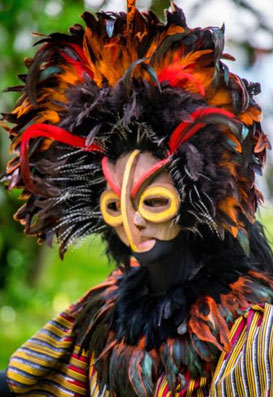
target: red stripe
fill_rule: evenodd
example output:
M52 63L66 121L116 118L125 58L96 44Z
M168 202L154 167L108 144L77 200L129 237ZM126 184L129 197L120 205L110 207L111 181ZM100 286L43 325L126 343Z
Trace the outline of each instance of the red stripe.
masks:
M246 320L242 317L241 321L232 339L232 341L231 342L233 346L235 342L236 343L244 328L246 323Z
M86 356L80 355L80 356L74 353L72 355L73 359L74 358L87 363L88 362L88 358Z
M83 382L78 381L73 379L74 380L70 379L69 380L68 379L69 383L76 385L84 389L85 391L87 388L87 384Z
M247 330L248 332L252 321L255 314L255 311L252 309L251 309L248 314L246 324Z
M164 376L166 375L162 374L159 379L157 383L155 394L155 396L153 397L157 397L158 395L159 390L160 392L161 385L164 379Z
M241 321L231 341L232 348L239 338L246 324L246 322L245 318L242 317ZM226 353L224 360L226 360L230 354L230 351Z
M70 316L65 312L64 312L60 314L60 318L61 317L68 321L72 323L74 323L75 319L74 317Z
M68 342L73 342L74 341L74 337L70 336L64 336L62 339L63 341Z
M186 394L188 390L190 379L191 381L191 378L189 370L187 370L184 376L186 382L185 386L181 392L180 393L180 397L184 397Z
M260 327L263 321L263 314L260 313L257 324L257 327Z
M169 385L167 384L163 392L162 397L166 397L167 394L170 390Z
M170 158L169 157L162 160L161 160L154 165L142 176L140 178L133 187L130 195L133 199L142 185L146 180L149 177L155 173L160 169L164 167L170 160Z
M73 371L87 376L87 370L85 369L80 368L74 365L70 364L69 367L69 369L73 370Z
M96 366L92 365L92 373L91 371L90 379L94 376L95 376L97 372L95 367Z
M110 170L108 166L108 160L106 156L102 158L102 169L104 176L106 180L109 184L113 191L120 197L121 195L121 189L114 181L111 175Z

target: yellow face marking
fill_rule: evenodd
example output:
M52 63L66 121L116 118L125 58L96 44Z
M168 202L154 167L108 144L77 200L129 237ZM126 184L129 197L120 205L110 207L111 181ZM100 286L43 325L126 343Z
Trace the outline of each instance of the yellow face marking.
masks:
M130 227L129 214L130 209L129 208L132 204L130 198L130 184L131 180L130 178L132 169L136 159L140 152L139 150L134 150L131 154L126 164L124 173L122 186L121 193L121 211L123 222L124 229L131 247L137 253L137 248L133 240L132 232Z
M173 223L173 219L177 214L180 204L180 197L174 186L170 175L165 172L155 176L154 182L150 179L142 184L137 194L132 197L132 189L136 184L135 180L139 180L139 175L146 175L144 170L149 169L158 161L147 153L141 153L138 149L120 158L109 170L113 183L119 187L119 193L114 191L111 184L101 195L100 204L102 215L106 223L114 228L121 241L131 248L135 252L142 252L145 248L143 244L147 241L151 240L151 245L157 239L166 241L175 237L180 230L180 226Z
M100 198L100 207L103 218L105 222L109 225L113 227L117 227L121 225L123 222L122 216L120 208L120 199L118 195L111 190L107 190L102 193L102 194Z
M177 213L179 209L180 203L180 199L177 191L174 187L170 186L166 187L161 185L155 185L147 188L142 194L139 202L138 211L143 218L148 221L155 223L162 223L167 221L173 218Z

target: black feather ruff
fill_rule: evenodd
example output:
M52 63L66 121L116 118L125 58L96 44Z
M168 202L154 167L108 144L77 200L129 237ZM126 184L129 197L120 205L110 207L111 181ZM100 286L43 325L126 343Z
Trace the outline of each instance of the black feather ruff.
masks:
M222 305L222 299L230 293L234 285L240 279L247 280L239 292L250 304L263 303L272 303L273 299L272 287L273 283L269 276L263 277L266 273L258 272L255 277L253 272L265 266L266 256L255 257L255 263L245 255L238 241L228 234L223 241L211 235L205 240L199 239L193 241L185 237L188 247L194 254L190 256L192 262L187 265L198 270L193 277L181 283L175 281L172 287L164 293L156 295L151 289L149 272L145 266L133 267L122 272L115 273L100 287L91 292L73 308L77 319L74 328L77 344L87 352L94 352L96 360L95 364L98 375L98 381L102 388L105 384L108 391L116 390L121 397L134 396L151 396L152 385L163 372L166 376L170 387L174 390L178 384L183 385L185 371L189 371L190 375L193 379L199 376L208 376L215 366L220 353L219 347L201 340L195 334L193 329L189 330L192 308L197 304L201 315L208 315L209 307L205 301L208 297L214 301L222 317L229 327L233 324L236 318L242 314L240 302L234 313ZM138 369L142 368L141 376L146 388L145 393L138 389ZM253 253L263 242L262 234L255 234ZM174 344L170 348L170 341ZM217 335L217 329L213 331Z
M110 324L115 333L118 340L124 339L130 345L136 345L141 337L145 334L146 346L148 350L159 347L167 338L175 338L178 334L177 328L187 319L191 305L199 299L207 295L211 296L216 302L220 303L220 295L230 293L230 285L236 281L241 275L246 275L253 266L243 252L239 244L233 241L233 248L227 238L225 242L214 240L214 252L204 254L201 260L200 255L191 256L192 262L187 265L191 268L200 269L194 277L180 284L176 283L170 290L160 295L153 294L149 286L149 273L146 267L134 268L127 272L118 284L118 289L115 298L115 307L111 315ZM196 252L202 252L197 248L199 243L195 242ZM180 266L183 267L184 258L181 258Z

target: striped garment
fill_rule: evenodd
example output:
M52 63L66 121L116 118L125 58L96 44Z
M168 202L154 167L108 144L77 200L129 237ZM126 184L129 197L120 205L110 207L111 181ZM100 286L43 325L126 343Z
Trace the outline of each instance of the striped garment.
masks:
M259 305L253 306L249 312L243 316L237 319L231 331L230 338L232 342L232 348L229 354L221 354L214 376L211 388L211 396L214 397L236 396L240 397L257 396L273 396L273 390L272 378L273 370L273 306L265 303L264 307Z
M109 393L105 388L100 390L97 381L97 375L93 362L93 356L89 357L78 349L80 348L75 345L72 331L72 327L75 320L68 311L61 314L54 320L50 322L20 348L15 353L11 358L7 372L10 388L15 395L23 395L36 397L43 396L72 396L76 397L85 396L97 397L101 396L108 397ZM175 397L190 396L196 396L200 397L209 395L213 397L234 396L242 397L249 396L266 396L273 395L273 386L271 386L271 375L273 368L272 354L273 344L272 326L273 320L273 306L266 304L252 306L248 312L236 320L231 330L230 337L232 348L229 354L222 353L216 368L209 393L210 381L204 377L194 380L186 377L186 384L183 388L175 393ZM163 373L157 381L154 393L154 397L171 397L172 393Z

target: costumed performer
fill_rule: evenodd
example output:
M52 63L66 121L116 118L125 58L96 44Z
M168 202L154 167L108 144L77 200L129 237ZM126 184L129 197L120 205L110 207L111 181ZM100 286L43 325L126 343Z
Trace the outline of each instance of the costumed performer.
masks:
M113 396L117 397L180 396L267 396L272 393L273 305L272 255L261 226L255 219L255 212L263 197L255 185L255 172L261 172L269 142L261 127L261 111L253 97L260 92L259 84L249 82L230 72L223 60L234 60L231 55L224 53L224 28L188 28L183 11L173 3L163 24L153 12L140 13L132 0L128 1L128 13L99 12L96 17L87 12L82 15L86 26L74 25L68 35L55 33L41 39L40 48L32 60L27 59L28 74L22 77L24 85L16 88L22 95L13 111L4 118L15 125L9 130L15 157L9 162L5 177L8 189L23 188L22 198L27 202L17 211L16 219L24 225L27 234L38 236L39 241L50 244L56 234L62 257L73 242L92 233L100 234L106 243L107 253L117 262L117 268L109 277L49 323L12 355L6 373L8 391L16 396Z

